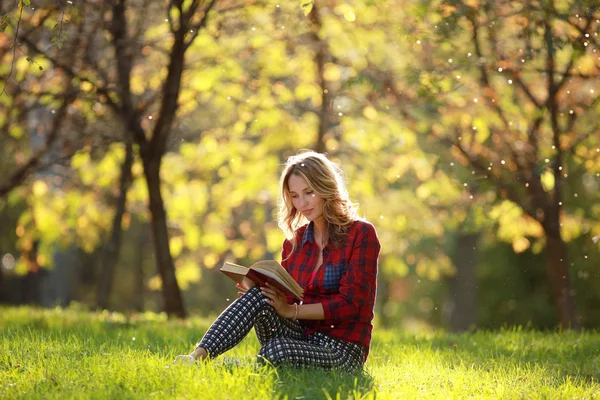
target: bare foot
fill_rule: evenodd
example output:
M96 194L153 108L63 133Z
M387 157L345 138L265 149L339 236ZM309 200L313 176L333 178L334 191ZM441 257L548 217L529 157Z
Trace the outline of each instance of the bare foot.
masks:
M199 360L203 360L207 358L208 357L208 353L204 348L200 347L198 347L190 354L194 359Z

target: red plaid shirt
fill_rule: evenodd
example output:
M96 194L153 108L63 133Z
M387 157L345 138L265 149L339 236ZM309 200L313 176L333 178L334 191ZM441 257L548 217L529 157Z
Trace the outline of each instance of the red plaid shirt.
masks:
M367 354L370 346L376 291L376 280L380 245L374 226L364 221L355 221L349 228L345 242L339 248L329 244L323 249L323 264L314 274L314 268L318 259L319 248L314 238L313 223L303 226L296 231L297 249L288 258L292 245L288 239L284 242L282 254L282 264L304 290L304 304L321 303L324 310L324 320L300 320L307 335L318 331L335 338L360 344L366 348Z

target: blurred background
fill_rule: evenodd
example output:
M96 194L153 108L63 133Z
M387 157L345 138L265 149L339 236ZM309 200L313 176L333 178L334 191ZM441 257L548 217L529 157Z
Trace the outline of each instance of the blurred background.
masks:
M376 324L418 331L442 328L454 331L520 325L543 329L557 326L599 328L600 276L600 93L599 6L597 1L302 0L282 1L180 0L49 1L16 0L0 4L0 303L16 305L31 304L47 307L76 305L91 309L166 312L169 316L216 315L238 295L233 283L217 270L225 260L247 265L262 259L279 259L284 236L277 225L278 180L285 158L307 148L326 153L345 170L351 198L360 205L360 213L377 227L381 244Z

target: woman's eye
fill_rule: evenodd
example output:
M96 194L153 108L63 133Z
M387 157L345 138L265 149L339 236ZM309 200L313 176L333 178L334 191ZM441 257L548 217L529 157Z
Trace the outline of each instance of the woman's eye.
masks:
M313 191L307 191L306 194L310 194L309 195L313 193Z

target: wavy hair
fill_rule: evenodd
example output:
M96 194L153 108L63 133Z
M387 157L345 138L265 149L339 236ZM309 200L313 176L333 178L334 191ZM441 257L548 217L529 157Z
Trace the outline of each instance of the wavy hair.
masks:
M327 224L328 242L336 245L341 243L345 236L350 225L358 219L356 205L351 202L345 185L343 172L339 166L330 160L323 154L312 151L306 151L290 157L286 161L280 180L281 200L280 198L278 224L292 244L292 252L298 247L295 233L296 229L305 224L308 220L293 205L288 185L289 178L294 175L304 178L312 191L324 199L323 216Z

